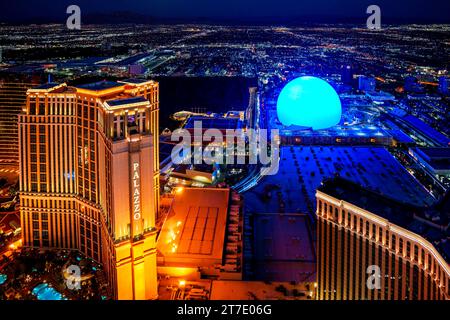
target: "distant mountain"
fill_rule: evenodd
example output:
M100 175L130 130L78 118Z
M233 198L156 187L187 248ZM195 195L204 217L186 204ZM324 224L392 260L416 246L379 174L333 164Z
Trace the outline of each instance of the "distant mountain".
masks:
M115 11L117 12L105 13L93 13L82 16L82 23L91 24L126 24L130 23L143 24L153 24L158 20L151 16L133 12L125 11Z
M338 23L343 24L366 24L366 16L350 17L345 17L334 15L307 15L295 17L268 16L264 17L229 18L209 17L156 17L149 15L128 11L115 11L113 12L95 12L81 15L82 23L89 24L187 24L211 24L234 25L286 25L291 26L313 24L319 23L324 24ZM24 24L65 23L66 17L38 17L30 19L24 19L17 17L10 17L2 23ZM423 19L407 19L405 18L382 16L382 23L387 24L405 24L414 23L421 24L444 23L450 23L450 16L444 19L437 20Z

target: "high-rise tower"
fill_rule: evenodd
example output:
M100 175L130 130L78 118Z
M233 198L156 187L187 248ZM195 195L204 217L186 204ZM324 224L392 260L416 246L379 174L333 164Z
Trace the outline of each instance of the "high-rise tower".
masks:
M159 206L158 105L158 84L153 81L132 79L120 82L105 81L73 87L62 84L50 83L28 90L26 109L19 117L20 173L20 199L24 246L31 247L74 249L103 264L114 296L118 299L153 299L157 297L156 252L156 240L155 221Z
M3 83L0 83L0 165L6 164L13 167L14 169L18 169L18 161L19 157L18 144L18 116L22 111L26 103L26 95L27 89L31 87L31 83L22 83L7 82Z

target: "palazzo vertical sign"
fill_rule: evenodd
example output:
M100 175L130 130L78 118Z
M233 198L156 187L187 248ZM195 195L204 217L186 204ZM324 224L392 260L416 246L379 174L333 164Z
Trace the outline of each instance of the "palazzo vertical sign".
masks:
M140 220L141 218L141 214L140 193L140 182L139 163L134 161L133 166L133 174L132 179L133 193L132 200L133 216L134 220Z

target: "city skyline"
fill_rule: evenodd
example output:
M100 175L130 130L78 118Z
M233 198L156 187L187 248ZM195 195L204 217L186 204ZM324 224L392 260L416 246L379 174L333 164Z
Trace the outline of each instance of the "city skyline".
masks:
M236 306L258 303L253 312L267 313L272 301L282 300L296 307L299 300L450 300L450 102L450 24L445 24L450 3L438 1L432 6L424 1L377 2L381 10L381 25L366 12L369 1L290 1L232 1L214 4L204 1L182 2L81 2L81 26L75 19L66 23L68 2L44 1L36 8L21 0L0 15L0 300L170 300L166 310L169 314L182 302L178 315L199 311L206 317L220 311L208 307L215 301L235 300ZM191 309L189 300L203 300L204 306Z
M367 17L366 10L368 6L374 4L380 7L386 23L450 23L447 13L450 9L450 4L444 0L434 1L432 6L424 0L405 1L394 1L381 0L374 3L368 0L358 0L330 1L326 0L308 1L280 0L276 2L272 0L257 1L253 0L243 2L237 0L213 3L205 0L195 0L188 3L182 0L156 1L149 2L137 0L128 2L126 7L121 1L109 1L103 0L94 2L82 0L75 3L66 0L55 3L49 0L34 2L26 0L18 0L14 6L0 5L0 23L29 23L64 22L66 17L66 8L70 5L74 4L80 7L87 23L161 23L178 22L182 23L197 22L279 24L303 24L311 22L339 22L364 23Z

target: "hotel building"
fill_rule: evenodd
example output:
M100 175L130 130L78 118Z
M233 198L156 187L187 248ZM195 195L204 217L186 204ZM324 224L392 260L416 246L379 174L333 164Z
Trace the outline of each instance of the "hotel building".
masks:
M50 83L28 90L25 108L19 117L20 175L20 209L24 247L52 248L76 250L104 265L113 296L117 299L157 299L156 242L155 221L159 206L158 114L159 110L158 85L155 81L131 79L119 82L105 81L73 87L62 84Z
M447 237L446 227L431 223L422 217L419 208L409 207L386 197L375 194L341 178L325 181L316 193L318 225L317 265L318 299L329 300L448 300L450 296L449 282L450 276L450 266L438 250L440 244L446 244L437 237L433 241L437 246L432 244L422 236L432 230L434 234L442 236L443 241ZM424 231L419 234L411 231L411 229ZM378 273L374 273L374 265Z
M18 154L18 126L17 122L19 113L21 112L26 103L26 92L32 85L28 83L0 83L0 164L6 164L18 170L19 155Z

